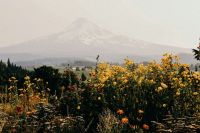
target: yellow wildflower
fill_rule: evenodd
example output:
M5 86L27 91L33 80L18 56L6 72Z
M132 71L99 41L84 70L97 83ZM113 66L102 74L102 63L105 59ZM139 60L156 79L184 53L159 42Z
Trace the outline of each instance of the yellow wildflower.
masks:
M168 104L163 104L164 109L167 105Z
M178 90L176 93L176 96L179 96L180 94L180 92Z
M78 104L77 109L78 110L80 110L80 106Z
M198 92L193 92L194 97L195 96L199 94Z
M169 88L168 87L165 83L161 83L161 87L165 89Z
M145 112L142 110L138 110L138 114L139 112L141 114Z
M158 92L162 91L164 89L161 87L159 87L155 90Z
M98 97L98 100L101 100L101 97Z

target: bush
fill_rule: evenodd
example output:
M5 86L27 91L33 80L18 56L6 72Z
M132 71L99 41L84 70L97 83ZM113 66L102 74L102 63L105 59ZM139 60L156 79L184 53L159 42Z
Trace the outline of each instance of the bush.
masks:
M102 107L111 109L114 112L119 109L123 109L127 118L128 118L130 124L135 124L143 128L143 124L150 124L150 121L154 120L157 121L162 121L165 115L171 114L175 117L181 117L187 115L191 115L195 114L199 112L200 108L199 104L200 100L199 90L200 86L200 72L192 72L187 64L180 64L178 57L166 53L160 63L152 62L149 63L145 66L141 64L135 64L133 61L126 59L124 65L122 66L111 65L106 63L102 63L98 64L97 69L91 73L90 87L93 95L96 94L95 99L101 98ZM91 105L94 107L96 105Z

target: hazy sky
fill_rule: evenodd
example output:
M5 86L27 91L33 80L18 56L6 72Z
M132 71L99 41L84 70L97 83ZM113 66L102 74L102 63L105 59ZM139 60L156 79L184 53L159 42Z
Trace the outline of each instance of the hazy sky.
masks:
M57 32L62 30L74 20L80 17L84 17L94 22L98 25L114 32L142 40L164 44L191 48L196 47L200 33L200 0L0 0L0 47L14 44L45 35Z

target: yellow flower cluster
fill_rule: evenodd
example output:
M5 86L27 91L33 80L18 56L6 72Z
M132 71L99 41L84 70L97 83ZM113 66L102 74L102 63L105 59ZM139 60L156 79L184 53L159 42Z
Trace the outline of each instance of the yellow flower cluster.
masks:
M39 104L37 103L42 103L47 104L48 102L48 93L49 91L46 92L42 91L40 92L38 87L37 86L41 86L42 84L40 85L41 79L35 79L36 83L32 83L30 78L29 76L25 76L24 79L24 83L22 88L18 88L17 85L18 80L14 77L9 78L9 80L8 80L10 85L8 89L7 88L5 92L6 96L6 99L8 99L8 102L3 103L3 107L6 113L14 113L21 114L22 112L26 112L28 116L29 115L32 114L33 110L35 110L35 105ZM10 106L12 107L7 110L5 109L6 106ZM49 88L46 89L49 90ZM3 98L2 96L1 99Z
M141 64L137 64L130 60L126 59L123 65L113 65L106 63L102 63L98 64L96 71L91 71L91 78L90 82L93 84L95 89L102 90L106 87L107 88L114 89L116 93L117 93L117 90L129 90L136 87L134 94L138 93L138 95L142 95L148 92L153 95L166 96L163 99L176 97L175 98L182 96L182 95L190 97L199 97L194 99L199 99L200 87L200 72L195 72L191 71L188 64L183 64L179 63L179 57L171 54L165 54L162 59L160 63L154 62L156 61L151 62L146 65ZM136 98L132 98L137 102L139 101L140 97ZM161 106L169 103L166 103L161 101ZM121 94L112 94L115 95L119 95Z

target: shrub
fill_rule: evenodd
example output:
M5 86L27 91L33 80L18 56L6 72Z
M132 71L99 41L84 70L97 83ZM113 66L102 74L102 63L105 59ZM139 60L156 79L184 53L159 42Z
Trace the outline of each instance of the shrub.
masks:
M120 66L112 65L106 63L102 63L98 64L96 71L91 72L90 88L91 88L93 96L96 94L96 99L101 96L102 107L111 109L113 112L119 109L123 109L126 115L129 119L129 123L139 125L141 128L143 124L149 124L153 120L158 121L162 121L165 115L171 114L175 117L179 117L187 115L192 115L199 112L200 107L198 103L200 102L200 94L199 96L200 88L200 72L192 72L187 64L179 64L179 58L170 54L165 54L160 63L152 62L149 63L145 66L141 64L135 64L133 61L126 59L124 65Z

